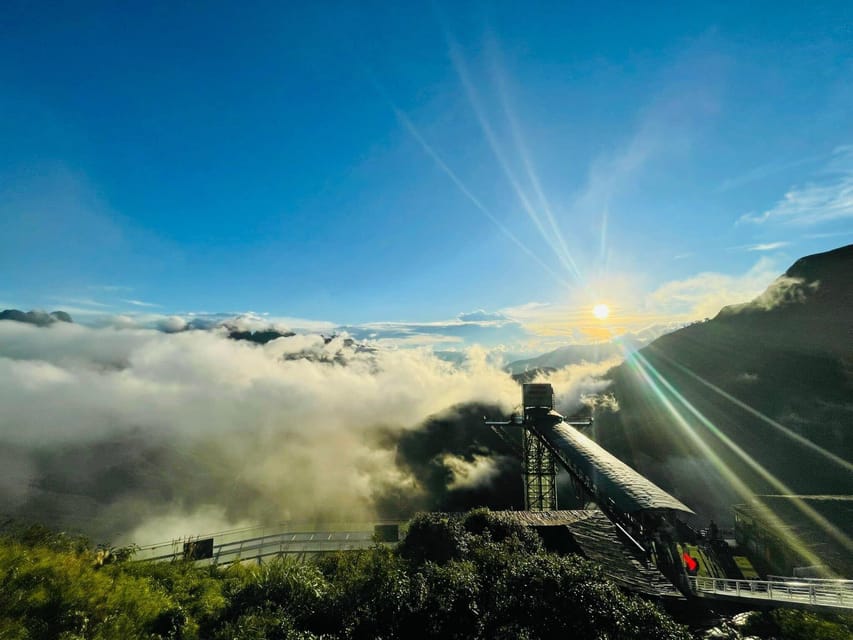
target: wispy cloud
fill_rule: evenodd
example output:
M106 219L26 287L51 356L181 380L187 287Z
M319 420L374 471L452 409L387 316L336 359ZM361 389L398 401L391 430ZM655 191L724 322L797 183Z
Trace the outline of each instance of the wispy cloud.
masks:
M79 297L75 297L55 296L50 298L50 299L60 303L67 304L76 305L84 307L95 307L101 309L107 309L111 307L111 305L97 301L91 298Z
M514 344L530 340L531 334L522 322L501 312L484 311L483 309L459 314L455 319L435 322L378 322L343 326L338 329L359 340L369 340L408 346L453 343L479 344L490 348L502 344Z
M821 158L818 156L809 156L811 157L788 161L781 161L771 162L754 168L740 175L726 180L721 183L717 190L723 192L762 180L773 175L795 168L805 165L817 162Z
M739 218L738 223L747 223L760 224L777 222L784 224L807 226L844 219L853 218L853 146L842 146L834 149L833 156L824 168L823 174L834 176L828 179L812 182L803 186L791 187L774 206L760 213L747 213Z
M775 206L759 214L746 214L740 217L739 222L760 224L777 221L783 223L797 225L810 225L853 217L853 174L826 185L811 184L804 187L789 190Z
M134 306L143 307L161 307L162 305L154 303L146 302L140 300L132 299L123 299L121 301Z
M848 229L848 230L832 232L817 233L805 234L804 238L813 239L821 239L843 237L853 238L853 229Z
M761 294L774 280L779 274L777 263L765 256L760 258L756 264L744 274L734 275L712 272L706 272L681 280L665 283L648 296L647 304L650 309L655 309L659 314L667 315L671 318L697 319L715 316L724 306L751 301Z
M792 243L785 241L777 241L779 242L762 243L750 245L743 247L746 251L755 252L761 252L772 251L789 246Z
M127 292L132 291L132 287L117 285L89 285L87 289L98 291L106 292L110 293L123 292Z

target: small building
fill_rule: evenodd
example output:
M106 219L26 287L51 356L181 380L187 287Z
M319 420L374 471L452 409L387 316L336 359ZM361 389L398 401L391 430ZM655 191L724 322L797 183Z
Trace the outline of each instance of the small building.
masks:
M853 528L853 495L760 495L753 502L734 506L735 539L762 573L774 575L808 577L853 577L853 544L850 539Z

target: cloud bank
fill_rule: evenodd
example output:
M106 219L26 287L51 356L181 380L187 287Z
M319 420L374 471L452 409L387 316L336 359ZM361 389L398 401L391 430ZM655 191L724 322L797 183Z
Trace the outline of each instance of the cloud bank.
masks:
M437 358L427 349L360 349L352 340L305 334L279 338L263 344L231 340L223 330L168 333L156 330L101 328L59 323L43 328L18 322L0 321L0 493L0 513L87 532L98 540L145 543L250 524L271 524L287 520L302 522L354 522L381 516L407 517L416 508L463 508L481 503L512 507L519 496L518 461L482 423L483 413L506 414L519 402L521 390L509 375L490 364L484 350L471 348L463 365L454 365ZM578 407L583 395L604 387L596 377L606 366L572 366L552 377L562 407Z
M405 433L417 429L429 418L459 405L478 402L507 410L518 400L519 388L507 374L487 364L484 353L473 349L462 366L452 366L423 349L359 351L340 338L329 341L315 334L280 338L262 345L228 339L223 332L162 333L155 330L96 328L61 323L44 329L17 322L0 322L0 502L3 510L15 516L31 516L53 526L79 528L97 536L129 536L146 522L158 538L199 532L197 528L295 520L351 520L376 516L377 505L390 493L412 500L425 491L409 465L400 463L396 444ZM470 469L456 459L448 463L451 483L463 486L485 482L492 472L488 463L468 455ZM287 357L315 351L317 359ZM182 530L168 530L168 523L182 526Z
M759 296L776 277L778 271L773 260L765 257L757 261L755 265L742 275L732 275L714 272L701 273L686 279L666 283L649 295L648 305L674 317L679 316L694 319L713 317L723 308L730 305L749 302Z

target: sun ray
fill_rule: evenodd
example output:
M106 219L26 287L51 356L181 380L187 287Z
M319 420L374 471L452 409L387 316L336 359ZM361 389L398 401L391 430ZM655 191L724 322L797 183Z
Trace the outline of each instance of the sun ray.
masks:
M502 151L496 135L486 115L470 77L464 58L458 45L447 31L446 38L452 63L462 85L469 103L486 140L501 169L512 188L524 211L530 219L543 239L553 251L564 268L575 278L580 278L579 271L570 256L564 255L554 235L547 232L538 214L511 169L505 155Z
M548 200L544 192L527 148L515 111L510 103L507 84L500 60L500 50L494 38L490 37L487 42L493 61L491 68L503 110L509 124L514 143L527 175L542 209L545 218L555 239L559 249L576 278L582 279L581 271L572 256L568 248L561 231L557 224Z
M390 106L398 120L412 137L416 140L424 151L448 177L464 196L510 240L549 274L557 283L566 288L571 288L570 284L552 269L534 252L529 248L499 220L482 203L469 189L433 148L423 137L405 113L396 106L393 102L389 101Z
M658 398L662 402L681 429L698 445L704 454L708 456L742 496L756 502L767 517L773 517L770 521L777 533L813 564L820 564L819 560L797 537L786 530L781 520L765 505L758 498L713 450L698 435L662 391L661 387L667 391L711 433L772 486L785 495L794 496L794 492L778 479L723 433L680 393L666 379L641 353L636 352L628 356L628 362L639 372ZM792 496L791 501L796 507L849 551L853 551L853 543L849 537L838 529L801 499Z
M800 435L733 396L694 372L687 367L673 360L664 354L658 353L658 355L674 366L719 395L751 415L759 419L780 432L849 472L853 473L853 464Z

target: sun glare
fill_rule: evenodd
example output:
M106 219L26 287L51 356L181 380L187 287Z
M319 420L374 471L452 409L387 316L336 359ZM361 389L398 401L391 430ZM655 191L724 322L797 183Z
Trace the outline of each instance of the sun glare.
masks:
M597 318L601 320L606 319L609 315L610 311L608 305L602 303L598 303L593 308L593 315Z

